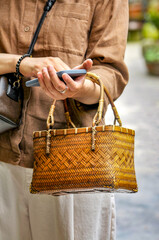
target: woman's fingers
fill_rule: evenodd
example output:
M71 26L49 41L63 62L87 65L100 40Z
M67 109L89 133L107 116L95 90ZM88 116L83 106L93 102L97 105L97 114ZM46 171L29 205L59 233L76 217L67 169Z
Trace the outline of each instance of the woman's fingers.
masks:
M68 70L70 69L68 65L63 62L60 58L54 58L57 60L55 61L54 62L52 65L57 72L60 71L65 70L63 69Z
M67 74L64 74L62 75L63 79L71 91L75 91L75 92L79 91L82 87L84 83L85 79L85 75L78 77L74 80ZM93 61L90 59L85 60L81 65L75 67L74 69L86 69L86 71L89 71L91 68L93 64Z
M54 87L50 79L50 78L47 68L43 68L42 71L44 82L45 85L47 89L51 91L51 89L52 91Z
M93 64L93 61L90 59L85 60L81 65L75 67L74 69L86 69L88 72L90 70Z
M50 77L50 79L56 90L59 92L64 90L66 86L65 87L65 83L62 82L58 77L54 68L50 65L48 68L48 73Z
M57 99L65 99L66 97L60 92L63 91L66 89L66 85L57 77L56 72L54 69L51 69L51 71L48 71L47 68L43 68L42 71L43 72L38 72L37 74L40 85L47 95L52 98ZM61 82L63 86L62 85L60 89ZM68 91L68 86L67 89ZM56 84L56 88L55 86Z
M84 82L85 76L81 76L77 78L74 80L67 74L65 72L62 76L62 77L70 91L73 92L75 92L79 91L79 90L82 86Z
M47 89L44 81L42 72L38 72L37 74L38 80L42 89L45 91L45 94L46 92L48 96L52 98L53 98L52 93L51 95L51 91L50 93L48 89Z
M56 68L51 65L50 65L46 68L45 66L42 70L42 74L41 72L37 74L41 86L46 93L51 97L58 100L68 98L70 98L77 95L82 95L85 84L85 75L78 77L74 80L67 74L65 72L62 76L64 82L59 79L56 73L55 69ZM80 65L74 68L75 69L86 69L87 71L91 68L93 63L91 59L88 59L85 61ZM62 66L59 63L58 71L63 70ZM67 85L67 89L65 92L66 87Z

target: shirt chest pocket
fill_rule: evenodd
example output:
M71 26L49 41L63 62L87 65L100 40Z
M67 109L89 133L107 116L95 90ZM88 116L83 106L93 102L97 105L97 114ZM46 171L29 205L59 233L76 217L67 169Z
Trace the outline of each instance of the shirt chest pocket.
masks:
M57 5L49 16L47 20L47 26L45 27L44 40L44 45L45 49L55 51L59 51L77 55L82 55L84 51L85 45L87 45L87 41L89 28L88 26L89 10L89 5L88 5L81 3L57 3Z

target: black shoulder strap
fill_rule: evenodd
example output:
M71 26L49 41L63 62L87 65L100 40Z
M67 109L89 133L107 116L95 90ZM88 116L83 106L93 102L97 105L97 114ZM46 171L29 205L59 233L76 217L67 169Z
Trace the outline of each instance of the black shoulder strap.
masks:
M32 40L28 50L27 54L31 55L35 44L37 40L38 36L39 33L45 18L47 14L51 9L54 4L55 4L56 0L48 0L44 8L44 11L41 17L35 32Z
M8 80L8 84L7 93L6 91L7 96L11 98L12 100L17 101L18 101L20 97L20 99L23 99L23 95L22 97L23 92L22 90L21 83L20 79L17 79L17 77L15 73L8 73L10 74L5 74ZM34 48L34 46L37 40L38 36L39 33L45 18L48 12L49 12L56 1L57 0L48 0L45 5L44 10L37 27L35 32L28 50L27 54L31 55ZM17 86L16 84L17 82Z

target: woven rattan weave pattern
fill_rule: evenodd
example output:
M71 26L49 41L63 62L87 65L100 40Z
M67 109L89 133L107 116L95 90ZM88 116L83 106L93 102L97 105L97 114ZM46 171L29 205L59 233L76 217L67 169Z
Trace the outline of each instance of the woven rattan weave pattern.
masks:
M107 126L98 126L94 127L62 129L49 129L48 131L34 132L33 136L34 150L34 166L33 177L30 189L31 193L44 193L56 195L71 193L92 192L96 191L101 192L105 191L108 192L136 192L138 191L135 173L134 162L134 143L135 131L133 130L114 125ZM93 139L95 143L95 147L92 148L92 137L95 133L95 139ZM117 113L115 118L119 118ZM117 112L116 108L114 112Z

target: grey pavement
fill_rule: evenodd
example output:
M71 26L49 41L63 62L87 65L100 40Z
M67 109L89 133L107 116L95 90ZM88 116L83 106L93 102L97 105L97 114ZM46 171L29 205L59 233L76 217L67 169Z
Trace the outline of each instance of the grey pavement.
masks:
M128 127L134 129L136 132L135 155L135 163L139 192L135 194L123 194L115 193L117 212L117 240L142 240L140 239L149 240L159 240L159 77L155 77L148 75L141 51L141 45L136 43L134 44L128 44L126 54L126 62L129 69L130 77L130 81L121 97L115 102L124 127ZM106 120L111 121L110 108Z

